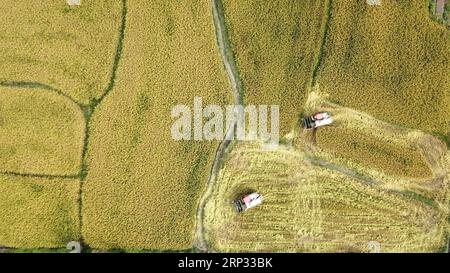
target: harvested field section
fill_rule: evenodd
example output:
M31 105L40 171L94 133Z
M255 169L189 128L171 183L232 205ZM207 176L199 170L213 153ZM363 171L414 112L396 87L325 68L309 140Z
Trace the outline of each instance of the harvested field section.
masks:
M128 1L125 37L125 43L114 88L94 112L89 142L88 159L89 170L83 189L83 234L86 242L92 247L102 249L144 249L175 250L186 249L192 246L195 216L199 196L205 184L218 142L174 141L171 135L172 118L171 113L172 107L179 104L193 106L194 96L202 96L204 105L212 103L223 105L231 102L231 91L216 44L210 1L173 1Z
M283 251L304 252L369 252L368 244L371 240L381 242L382 252L397 252L436 251L443 244L445 227L442 223L442 215L438 209L402 195L387 191L332 170L311 165L299 151L283 148L271 153L261 151L258 145L238 144L231 153L221 173L216 187L205 209L206 218L205 225L207 234L213 248L218 251L233 252ZM264 196L264 204L241 214L235 212L231 202L242 194L256 190Z
M225 18L228 26L229 35L244 89L244 103L253 104L280 105L281 135L290 132L298 119L307 95L319 49L321 45L328 6L328 1L286 1L244 1L230 0L223 1Z
M448 135L450 128L448 120L450 113L450 76L450 41L448 31L445 27L437 24L428 17L427 1L416 0L412 1L384 1L378 6L368 6L365 1L334 0L332 4L332 16L322 64L318 79L321 90L329 94L331 99L340 104L366 112L377 118L391 123L418 129L444 137Z
M36 178L2 175L0 173L0 220L0 245L9 247L22 248L50 248L65 247L69 241L78 241L80 237L79 230L78 201L79 181L70 179L50 179Z
M0 45L0 82L11 81L40 82L57 88L80 103L88 104L92 99L100 97L109 81L117 43L118 31L120 25L121 1L97 0L84 0L81 6L69 6L66 1L44 0L17 0L15 1L0 1L2 8L5 12L0 12L0 36L2 41Z
M84 119L83 114L78 106L70 100L49 90L5 87L0 87L0 173L15 173L49 175L77 175L80 169L84 135Z
M353 161L358 164L361 164L367 167L372 168L390 175L417 178L424 178L433 176L425 158L417 147L411 146L400 146L396 143L391 142L378 138L371 134L360 130L349 128L334 126L321 128L317 132L316 140L319 148L327 152L331 152L336 157Z
M445 158L446 146L440 139L416 129L407 128L382 121L362 112L331 103L321 94L320 90L312 92L308 100L308 112L327 111L332 113L334 122L331 126L321 127L314 131L303 130L296 138L295 147L304 148L313 154L311 158L325 165L324 161L335 164L337 168L348 169L357 176L363 176L369 181L381 183L383 188L394 189L401 191L407 190L417 192L435 200L441 200L446 193L444 180L447 170Z

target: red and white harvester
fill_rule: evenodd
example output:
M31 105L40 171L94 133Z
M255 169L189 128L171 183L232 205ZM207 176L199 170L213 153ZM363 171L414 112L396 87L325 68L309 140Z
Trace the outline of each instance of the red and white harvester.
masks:
M306 117L302 119L304 128L308 129L312 129L327 125L329 125L333 123L333 118L332 118L330 113L326 112L319 112L311 116Z
M255 192L255 193L248 194L237 200L233 201L233 203L238 213L244 212L245 211L251 208L255 207L263 202L263 198L259 193Z

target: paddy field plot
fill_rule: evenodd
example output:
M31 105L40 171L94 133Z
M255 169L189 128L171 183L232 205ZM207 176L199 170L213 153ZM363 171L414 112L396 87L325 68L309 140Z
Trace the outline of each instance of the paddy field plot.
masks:
M350 169L356 173L365 175L381 181L390 189L398 187L419 192L428 196L441 200L446 186L445 181L448 171L445 155L447 150L446 144L438 138L419 130L391 124L362 112L335 104L327 100L317 88L309 97L307 105L307 112L325 111L333 113L333 124L313 130L301 130L294 141L297 148L308 150L317 159L325 160Z
M74 102L49 90L40 89L5 87L0 87L0 172L7 173L71 176L77 175L80 171L83 146L85 123L82 111Z
M438 251L444 244L447 225L447 216L446 212L417 200L392 191L388 191L359 179L343 174L338 171L312 165L300 151L290 148L281 148L277 151L271 152L261 151L259 145L238 144L230 154L220 174L214 191L205 209L205 226L212 250L229 252L278 252L369 252L369 242L376 241L382 245L382 252L429 252ZM238 215L231 203L243 193L257 191L264 196L264 204Z
M53 179L12 176L0 174L0 245L9 247L24 248L54 248L65 247L69 241L78 241L80 237L79 207L78 202L80 182L74 179Z
M210 1L180 1L175 2L161 1L128 1L125 37L126 43L123 50L114 89L98 107L93 116L88 153L89 171L83 186L83 234L86 242L92 247L102 249L143 249L176 250L191 248L193 239L195 215L199 197L207 178L218 142L175 141L171 135L172 118L171 113L172 107L179 104L192 105L195 96L202 96L204 104L227 105L231 99L231 88L225 73L216 42Z
M319 147L324 150L331 152L335 157L346 158L367 166L392 175L421 178L419 177L431 177L432 174L424 156L418 147L413 144L409 145L401 146L395 143L380 139L369 133L360 130L336 126L332 126L318 130L316 140Z
M450 42L448 28L429 19L426 1L382 1L382 5L374 6L367 5L365 1L355 1L337 0L332 2L329 26L317 82L323 92L328 93L333 102L371 114L376 118L407 127L419 129L429 133L435 133L448 142L450 107Z
M159 251L202 250L203 245L216 252L370 252L370 242L380 242L382 252L440 252L449 234L449 161L448 142L450 107L450 46L448 29L429 18L425 0L380 1L381 5L368 5L366 0L289 1L247 1L83 0L80 5L68 5L66 1L34 0L0 1L5 12L0 12L0 201L0 246L19 248L63 248L71 241L80 241L89 248L98 250ZM195 141L176 141L171 134L174 119L171 112L175 105L193 106L195 97L202 97L204 106L214 104L221 107L242 101L245 105L280 105L282 145L273 151L263 150L259 142L241 142ZM308 132L299 128L300 115L330 111L335 121L332 126ZM242 214L236 214L231 201L255 190L264 196L264 203ZM207 244L197 244L198 237Z
M2 59L0 66L0 82L8 81L17 82L39 82L57 88L80 103L87 104L92 100L101 96L109 81L117 44L121 15L121 1L95 0L84 0L80 6L70 6L63 0L59 1L49 0L28 0L8 1L0 1L3 12L0 13L0 37L2 41L0 45L0 55Z
M289 133L302 112L304 103L307 96L324 33L324 29L328 8L328 1L268 1L262 2L229 0L231 1L223 1L223 11L228 30L229 38L243 86L243 100L245 104L264 105L280 105L281 135Z

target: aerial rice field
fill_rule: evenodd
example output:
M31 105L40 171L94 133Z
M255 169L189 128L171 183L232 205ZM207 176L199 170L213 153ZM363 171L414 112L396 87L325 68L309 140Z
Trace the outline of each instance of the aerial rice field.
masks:
M340 104L366 112L378 118L395 124L418 129L437 134L448 141L450 126L448 119L450 115L450 76L450 42L448 28L430 19L427 8L427 1L418 0L408 1L383 1L379 6L368 6L365 1L334 0L331 7L331 17L317 82L322 90L330 95L331 99Z
M140 252L145 251L184 251L197 247L198 229L213 252L372 252L370 242L380 242L381 252L440 252L450 233L448 177L450 155L442 140L449 139L450 95L450 44L448 28L429 17L427 1L414 0L382 1L381 5L368 6L365 0L288 1L206 1L82 0L82 4L70 6L64 1L36 0L0 1L5 12L0 12L0 170L0 247L14 248L12 252L63 251L69 241L79 241L89 250ZM221 154L218 141L176 141L171 137L172 107L183 104L192 109L195 97L202 97L204 106L211 104L222 106L238 102L257 105L280 105L282 145L274 151L263 150L260 142L234 142ZM298 128L299 116L329 110L335 119L334 125L307 132ZM264 204L238 215L230 203L244 194L257 191L264 196ZM220 44L217 21L213 21L212 4L219 6L219 19L224 21L225 46ZM227 77L227 61L232 63L231 81ZM219 166L217 176L212 168L213 162ZM239 88L232 88L235 79Z
M78 241L80 238L79 228L80 224L79 218L78 195L80 184L79 180L58 178L53 179L13 176L0 174L0 245L9 247L28 248L52 248L65 247L69 241Z
M98 107L93 115L88 152L88 173L83 188L83 223L82 230L86 243L95 248L104 249L144 249L179 250L191 248L197 203L207 178L218 142L175 141L171 135L171 108L179 103L193 107L194 96L202 96L205 105L212 103L223 105L231 102L231 91L216 44L210 2L174 1L129 1L125 37L126 41L113 90Z
M229 0L222 3L232 49L235 56L238 69L242 82L244 103L258 105L280 105L280 123L281 135L289 133L298 120L311 85L314 68L318 61L318 57L324 33L324 28L328 10L328 1L309 1L305 0L297 1L245 1Z
M0 82L6 81L13 82L38 82L59 89L64 93L80 103L87 104L92 100L100 97L106 87L111 76L111 69L114 60L113 55L116 49L121 16L121 1L95 0L83 0L81 6L68 6L66 1L42 0L19 0L17 1L1 1L2 10L7 12L0 12L0 35L2 42L0 46L0 55L2 59L0 66Z
M383 190L377 186L333 170L311 165L300 151L289 148L281 148L277 151L268 153L261 150L257 144L238 144L230 154L220 174L214 191L205 209L206 218L205 226L212 249L217 251L234 252L365 252L371 251L369 242L375 241L380 243L382 252L429 252L438 251L445 243L446 213L438 208L396 192ZM235 213L231 202L245 193L255 191L261 193L265 199L263 204L242 214Z
M84 119L83 114L79 107L70 100L50 90L10 87L0 87L0 172L5 173L37 174L44 175L77 175L80 169L84 135Z

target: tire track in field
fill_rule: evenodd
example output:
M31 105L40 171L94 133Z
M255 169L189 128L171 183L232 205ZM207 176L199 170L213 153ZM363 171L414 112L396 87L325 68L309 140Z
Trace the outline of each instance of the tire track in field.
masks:
M370 177L360 174L356 171L345 167L325 160L321 158L309 155L304 155L304 159L309 162L313 165L338 172L344 175L349 176L356 179L364 182L370 184L381 184L381 182L374 179Z
M317 55L314 65L311 82L311 87L315 86L317 82L317 76L323 62L323 57L328 34L331 21L333 4L332 0L328 0L326 3L326 12L322 32L323 34Z
M211 0L214 25L218 48L219 48L223 64L228 76L232 89L234 98L234 102L236 105L243 104L243 90L237 67L231 47L229 39L221 0ZM218 174L222 166L224 156L228 151L229 145L233 142L227 139L232 139L236 122L235 122L227 128L226 135L217 148L212 168L209 175L206 185L206 187L200 199L199 205L197 209L196 218L196 225L194 233L194 248L202 252L206 252L210 251L210 247L206 238L205 239L204 220L204 212L205 206L210 197L217 179Z

